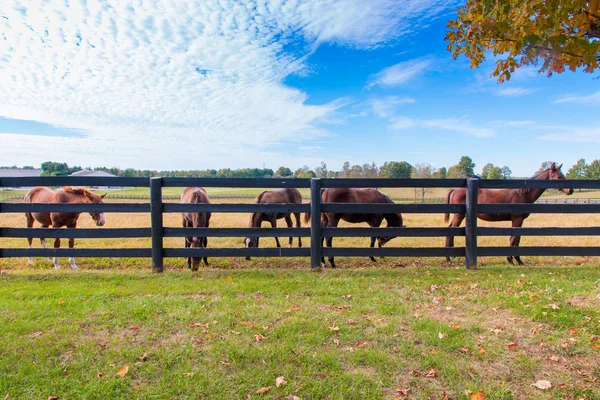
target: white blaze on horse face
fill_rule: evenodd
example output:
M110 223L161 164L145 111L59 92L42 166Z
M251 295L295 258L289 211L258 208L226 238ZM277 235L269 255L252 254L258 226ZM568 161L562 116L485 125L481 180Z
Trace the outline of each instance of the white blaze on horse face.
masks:
M250 244L250 238L245 238L245 244L246 248L248 248Z
M70 263L72 269L78 269L78 267L75 262L74 257L70 257L69 259L69 263Z
M101 213L99 214L98 215L98 219L96 221L96 225L99 226L104 226L105 224L105 220L104 215L105 214Z
M54 257L53 260L53 264L55 269L60 269L60 265L59 262L58 257Z

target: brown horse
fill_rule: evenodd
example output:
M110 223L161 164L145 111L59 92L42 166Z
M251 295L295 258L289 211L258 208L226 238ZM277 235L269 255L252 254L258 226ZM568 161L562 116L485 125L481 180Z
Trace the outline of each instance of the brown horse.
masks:
M394 203L389 197L374 189L338 188L328 188L321 191L321 201L324 203L354 203L377 204L381 203L390 204ZM360 223L364 222L368 223L370 227L379 227L385 218L388 227L403 227L403 222L402 215L398 213L377 214L371 213L362 214L354 213L322 213L321 218L321 226L330 228L337 227L340 220L352 223ZM371 237L370 247L373 249L376 239L378 243L378 247L381 247L395 237ZM332 268L336 267L333 256L327 257ZM327 237L327 247L332 247L332 237ZM310 215L306 214L305 221L308 222ZM322 257L322 265L325 266L325 261ZM370 256L371 261L375 261L374 257ZM323 245L323 237L321 245Z
M101 203L106 195L97 195L85 188L73 188L69 186L65 186L60 190L54 191L47 187L34 187L27 192L24 198L24 203ZM65 226L68 228L76 228L77 221L81 212L34 212L25 214L27 221L27 227L32 228L36 220L45 228L49 227L58 228ZM89 213L98 226L103 226L105 223L104 213ZM73 257L69 257L69 262L73 270L78 268ZM60 268L58 257L54 257L53 262L55 268ZM60 238L55 238L54 244L54 248L60 248ZM74 238L69 238L69 248L74 248ZM40 238L42 248L46 248L46 243L45 238ZM29 248L32 248L32 238L28 238ZM29 263L33 263L32 258L29 258Z
M210 201L206 192L203 188L197 187L185 187L181 195L180 203L185 204L210 204ZM187 213L182 213L183 227L198 228L208 228L211 216L211 212L185 212ZM207 248L207 237L185 237L185 248ZM188 257L188 267L194 271L199 270L200 258L198 257ZM203 257L203 261L206 266L208 266L208 262L207 257Z
M257 196L254 202L256 204L302 204L302 197L299 191L294 188L285 188L283 189L277 189L269 191L264 191ZM277 219L285 219L287 226L291 228L293 225L291 213L257 213L251 215L249 226L251 228L261 227L262 221L268 221L273 228L277 227ZM247 237L243 240L247 248L252 248L259 247L259 237ZM296 220L296 227L301 228L300 213L293 213ZM277 248L281 247L278 237L275 238ZM289 247L292 247L293 238L289 237ZM301 237L298 237L298 246L302 247ZM250 256L245 258L250 261Z
M547 189L479 189L478 194L478 204L517 203L534 203L542 194ZM508 213L504 214L478 214L478 218L482 220L494 222L499 221L512 221L512 227L522 227L523 221L531 214L527 213ZM542 180L565 180L566 178L561 171L562 163L558 167L554 162L550 167L529 179ZM447 194L446 204L464 204L466 200L466 188L457 188L452 190ZM455 214L449 226L450 227L459 227L466 214ZM518 247L520 242L520 236L510 236L510 247ZM449 235L446 239L446 247L454 247L454 237ZM563 188L558 189L568 195L573 193L573 188ZM519 256L514 257L519 265L524 265ZM449 213L444 214L444 221L448 223L449 217ZM514 265L512 256L508 256L507 259L510 264ZM447 261L450 262L450 257L446 257Z

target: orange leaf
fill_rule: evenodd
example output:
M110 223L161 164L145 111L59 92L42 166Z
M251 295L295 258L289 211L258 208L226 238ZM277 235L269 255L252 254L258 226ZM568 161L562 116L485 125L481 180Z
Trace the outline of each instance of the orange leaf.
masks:
M470 394L469 399L470 400L484 400L485 398L484 392L482 391L478 391L478 392Z
M515 349L517 348L517 344L513 342L510 343L506 346L510 349Z
M590 339L593 348L597 350L600 350L600 338L597 336L595 336Z
M266 339L265 337L260 334L256 334L255 336L254 334L254 337L257 341L261 341Z
M272 387L270 386L266 387L264 387L260 389L259 389L254 393L257 394L263 394L271 390Z
M368 342L364 341L360 342L357 342L356 345L357 348L360 348L364 347L368 345Z
M571 335L575 335L577 333L577 329L573 328L570 328L569 331Z
M422 375L425 377L436 377L437 375L437 371L433 370L435 369L431 369Z
M122 377L123 377L128 373L129 369L129 365L125 365L118 371L117 376Z
M479 353L484 354L486 354L486 351L481 345L478 349Z
M133 331L138 330L141 328L137 325L132 325L134 326L130 326L129 329Z
M59 400L59 397L57 396L50 396L49 395L48 400Z
M396 388L396 392L397 392L404 396L405 397L407 397L410 390L410 388Z

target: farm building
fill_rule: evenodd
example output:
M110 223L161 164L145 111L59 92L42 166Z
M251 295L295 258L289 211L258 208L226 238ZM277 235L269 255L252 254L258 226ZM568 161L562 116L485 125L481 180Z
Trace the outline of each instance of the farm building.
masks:
M117 177L116 175L106 172L102 171L90 170L80 170L69 175L69 176L76 177ZM123 189L119 186L97 186L93 188L104 189Z
M39 177L43 171L40 169L33 169L11 168L0 168L0 177L22 178L23 177ZM14 186L16 187L9 188L9 190L14 188L29 189L26 187ZM8 188L3 188L4 191Z

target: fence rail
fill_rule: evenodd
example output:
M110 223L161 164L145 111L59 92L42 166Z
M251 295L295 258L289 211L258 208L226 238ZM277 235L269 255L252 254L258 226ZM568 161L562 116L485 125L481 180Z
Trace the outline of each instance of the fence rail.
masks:
M151 238L153 244L148 248L46 249L0 248L0 257L62 256L101 257L137 257L152 258L153 271L162 272L164 257L311 257L311 267L318 267L323 256L465 257L468 269L477 266L477 256L566 255L600 256L600 247L479 247L476 240L481 236L572 236L600 236L600 227L498 228L477 226L477 213L600 213L600 199L578 199L574 202L562 202L557 199L542 199L534 204L478 204L478 188L573 188L600 189L600 181L570 181L447 179L241 179L215 178L150 178L68 177L37 177L33 178L0 178L0 187L61 186L121 186L150 188L149 203L55 204L29 204L0 202L0 213L29 212L85 212L150 213L151 226L144 228L106 228L98 229L22 228L0 227L0 237L22 238L29 237L64 238ZM182 187L187 186L254 188L310 188L310 204L190 204L166 203L162 192L164 187ZM321 189L341 187L365 188L370 187L385 188L400 187L404 188L467 187L467 199L465 204L422 203L388 204L321 203ZM309 228L173 228L163 226L163 214L181 212L244 213L262 212L283 213L311 213ZM466 227L335 228L321 227L322 212L345 213L461 213L466 215ZM163 248L163 239L167 237L191 237L311 237L310 248ZM456 248L434 247L402 248L325 248L321 246L322 239L332 237L441 237L446 236L465 236L465 246Z

